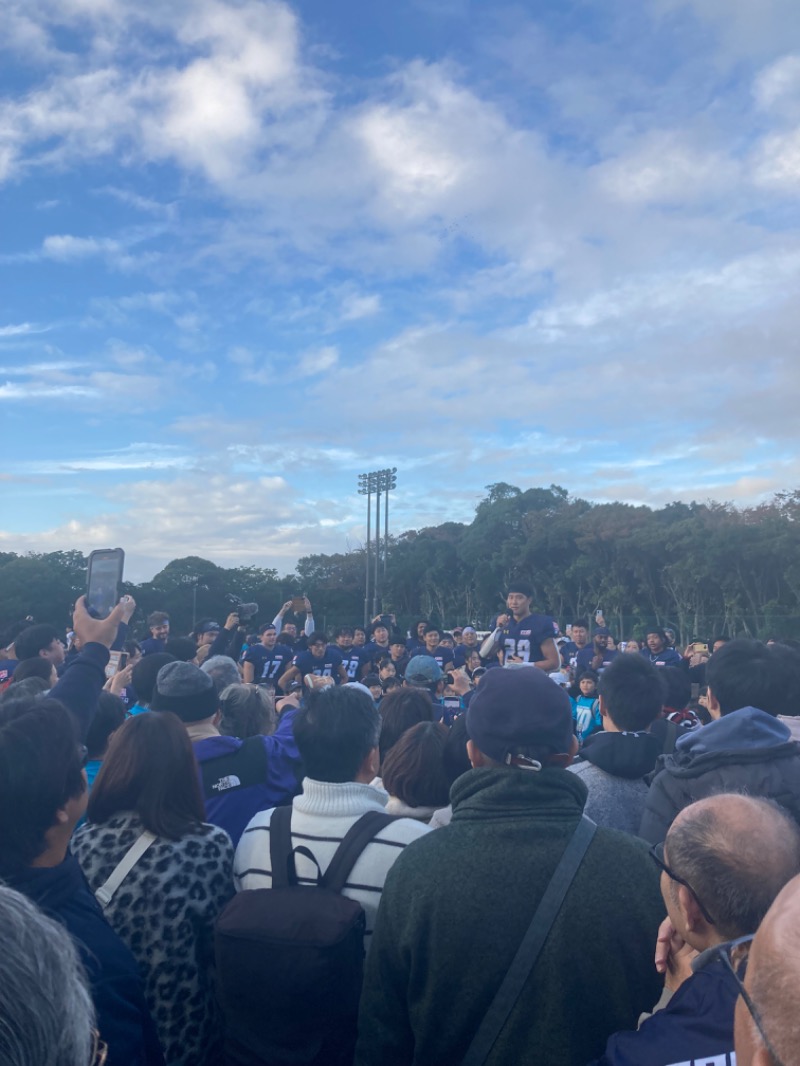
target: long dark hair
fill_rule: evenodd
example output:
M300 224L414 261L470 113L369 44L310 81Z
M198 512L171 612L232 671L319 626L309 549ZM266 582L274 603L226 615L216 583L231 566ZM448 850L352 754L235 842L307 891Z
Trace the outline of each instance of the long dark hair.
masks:
M111 737L108 750L91 792L87 812L89 822L103 823L122 811L135 811L145 828L157 836L177 840L204 822L204 808L193 750L186 729L177 716L170 712L145 712L128 719Z

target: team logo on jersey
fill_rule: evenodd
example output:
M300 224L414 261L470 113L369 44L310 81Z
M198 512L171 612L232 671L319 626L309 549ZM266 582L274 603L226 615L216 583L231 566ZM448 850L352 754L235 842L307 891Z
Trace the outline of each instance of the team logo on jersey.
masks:
M529 629L525 630L520 630L520 635L523 636L529 636L531 635L531 631L532 630Z

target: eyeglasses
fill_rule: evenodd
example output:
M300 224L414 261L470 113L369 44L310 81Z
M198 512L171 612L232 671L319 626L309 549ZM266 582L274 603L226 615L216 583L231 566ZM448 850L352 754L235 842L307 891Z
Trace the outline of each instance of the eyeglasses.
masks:
M738 986L739 992L748 1010L757 1029L761 1039L775 1066L782 1066L782 1061L776 1052L765 1032L762 1018L739 974L743 962L747 956L747 952L743 948L749 947L754 937L751 934L718 946L716 950L718 956L728 969L734 978ZM735 962L734 956L738 956Z
M686 880L678 875L668 866L664 860L664 846L663 841L651 846L649 854L656 864L670 879L683 886L692 894L705 920L711 925L716 924L692 887Z
M93 1041L92 1052L92 1057L90 1061L90 1066L105 1066L108 1055L108 1045L102 1039L98 1030L94 1029L92 1032Z

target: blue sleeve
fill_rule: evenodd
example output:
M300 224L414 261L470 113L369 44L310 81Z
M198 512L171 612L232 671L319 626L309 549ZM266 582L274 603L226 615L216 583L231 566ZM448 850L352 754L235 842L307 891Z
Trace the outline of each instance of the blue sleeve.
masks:
M128 637L128 625L124 622L120 622L118 628L116 638L111 646L111 650L123 650L124 644Z
M80 737L84 739L96 712L98 697L106 681L105 667L109 660L109 650L102 644L90 642L86 644L79 654L72 662L48 695L52 698L60 700L74 715L78 724Z
M262 737L268 758L267 767L267 784L271 786L275 793L284 795L287 802L300 791L299 786L302 776L302 769L300 756L295 740L293 728L295 718L299 712L299 708L290 707L281 714L278 726L273 734Z
M309 665L310 652L300 652L293 658L293 663L301 674L304 674L312 671L314 664Z

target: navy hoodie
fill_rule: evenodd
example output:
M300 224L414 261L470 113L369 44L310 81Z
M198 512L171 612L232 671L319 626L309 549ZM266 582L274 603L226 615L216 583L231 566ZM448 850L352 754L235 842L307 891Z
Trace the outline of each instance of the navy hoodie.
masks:
M648 795L639 834L651 843L662 842L678 811L698 800L717 793L736 792L773 800L783 806L800 824L800 746L791 740L789 729L776 718L757 708L746 706L678 738L674 753L660 757Z

